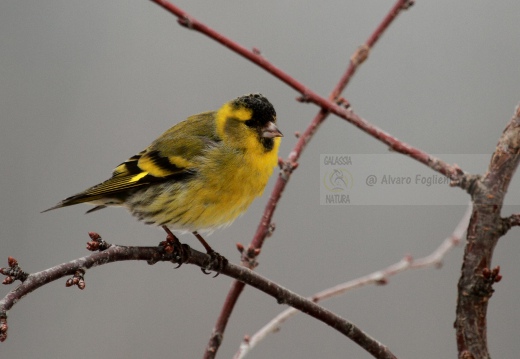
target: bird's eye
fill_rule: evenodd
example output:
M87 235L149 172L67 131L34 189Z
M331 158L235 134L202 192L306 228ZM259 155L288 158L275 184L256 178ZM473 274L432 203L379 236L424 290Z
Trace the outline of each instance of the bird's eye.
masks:
M251 128L258 127L258 121L255 120L255 119L252 119L248 120L243 123L247 124L245 125Z

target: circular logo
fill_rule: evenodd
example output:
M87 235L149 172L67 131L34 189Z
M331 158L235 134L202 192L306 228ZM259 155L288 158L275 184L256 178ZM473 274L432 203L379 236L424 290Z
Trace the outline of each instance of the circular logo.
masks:
M353 187L353 177L350 172L343 168L334 168L325 173L323 179L323 183L325 187L328 191L336 193L345 191Z

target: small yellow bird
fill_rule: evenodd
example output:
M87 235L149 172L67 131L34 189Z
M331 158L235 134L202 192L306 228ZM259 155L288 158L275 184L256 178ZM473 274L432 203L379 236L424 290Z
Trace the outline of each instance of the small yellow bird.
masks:
M45 211L86 202L95 206L86 213L110 206L125 206L133 215L146 224L161 226L170 234L169 229L194 232L201 231L210 231L230 224L247 209L254 199L261 195L278 161L278 151L282 135L276 126L276 113L271 103L261 94L249 94L237 98L224 104L219 110L194 115L175 125L160 136L146 149L116 167L111 178L66 199Z

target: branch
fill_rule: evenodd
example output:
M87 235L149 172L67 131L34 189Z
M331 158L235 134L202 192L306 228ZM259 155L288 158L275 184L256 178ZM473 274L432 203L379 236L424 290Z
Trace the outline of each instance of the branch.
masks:
M411 269L416 269L434 266L435 267L440 267L445 256L452 248L458 245L467 228L472 211L471 202L465 213L457 226L451 235L444 240L430 255L415 260L409 255L405 256L402 260L386 268L322 291L308 298L314 302L317 302L338 296L352 290L371 284L381 285L382 284L387 284L389 277ZM251 336L246 336L235 355L233 359L242 359L260 342L267 337L268 334L277 332L282 324L291 317L298 313L295 309L289 308L279 314L257 332Z
M319 95L262 57L258 51L249 50L236 42L226 37L194 18L178 7L164 0L151 0L177 17L179 24L189 29L197 31L220 43L234 52L256 64L302 94L301 99L307 102L313 102L326 112L330 112L346 120L371 136L388 145L391 150L404 154L414 159L451 179L453 184L465 189L473 182L474 178L464 174L458 166L449 164L421 150L403 142L357 115L352 111L346 109L332 101ZM397 4L401 4L400 9L409 8L411 1L400 0ZM381 34L375 34L373 41L377 40ZM381 26L381 30L385 30L387 26ZM396 16L392 16L389 22Z
M487 308L489 300L494 291L493 284L501 279L498 266L491 270L491 263L494 249L498 240L508 229L500 215L505 195L511 180L520 160L520 106L518 106L513 117L508 124L499 140L486 173L469 188L469 192L472 196L473 204L473 211L468 229L461 276L458 284L457 315L455 324L459 357L470 358L489 358L487 343Z
M504 235L510 229L515 226L520 226L520 213L515 213L506 218L503 219L503 221Z
M65 276L74 275L73 279L67 281L67 285L76 283L81 290L85 287L84 282L80 286L77 279L79 272L83 282L83 275L88 269L117 261L136 260L144 260L151 264L161 261L177 263L179 259L176 254L166 252L163 247L145 247L106 245L107 249L93 254L64 263L42 271L25 276L25 280L18 286L7 294L0 302L0 340L4 341L7 337L7 312L26 295L47 284ZM387 348L351 323L330 311L303 297L275 283L244 267L227 263L221 273L258 289L275 298L279 304L287 304L327 324L357 343L376 358L385 359L397 359ZM184 245L187 255L186 262L206 269L210 256ZM9 263L10 267L18 267L16 260L10 258ZM2 268L2 272L7 269Z

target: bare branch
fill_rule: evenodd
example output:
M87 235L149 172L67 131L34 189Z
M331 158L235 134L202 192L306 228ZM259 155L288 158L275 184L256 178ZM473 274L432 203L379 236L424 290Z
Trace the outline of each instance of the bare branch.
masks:
M490 358L487 346L487 308L489 300L494 291L493 284L501 279L498 266L491 270L491 265L494 248L499 239L507 230L503 225L503 220L500 215L506 193L512 177L520 161L520 106L518 106L513 117L508 124L499 140L486 173L468 189L474 203L473 211L468 229L461 276L458 285L457 314L455 325L457 336L457 343L460 357L463 353L470 358Z
M28 275L24 281L0 300L0 340L5 340L7 336L7 312L26 295L47 284L68 275L73 275L72 281L67 280L67 286L77 285L80 289L84 288L84 274L90 268L118 261L135 260L144 260L151 264L161 261L176 263L180 258L174 253L167 253L163 247L140 247L111 245L105 250L55 266L46 270ZM305 298L273 282L244 267L227 263L222 270L221 273L254 287L275 298L279 304L287 304L327 324L357 343L376 358L383 359L392 359L396 358L387 348L351 323L328 310ZM210 259L208 254L197 251L185 245L188 257L181 260L205 268Z
M371 284L386 284L389 277L400 273L410 269L416 269L434 266L435 267L440 267L445 256L452 248L458 245L467 228L472 211L472 207L470 202L465 213L451 235L444 240L432 253L424 257L414 260L410 255L406 256L398 262L386 268L322 291L313 295L310 300L317 302L338 296L352 290ZM251 336L246 336L235 355L233 359L242 359L260 342L266 338L268 334L277 332L282 324L299 312L293 308L289 308L278 315L258 331Z

